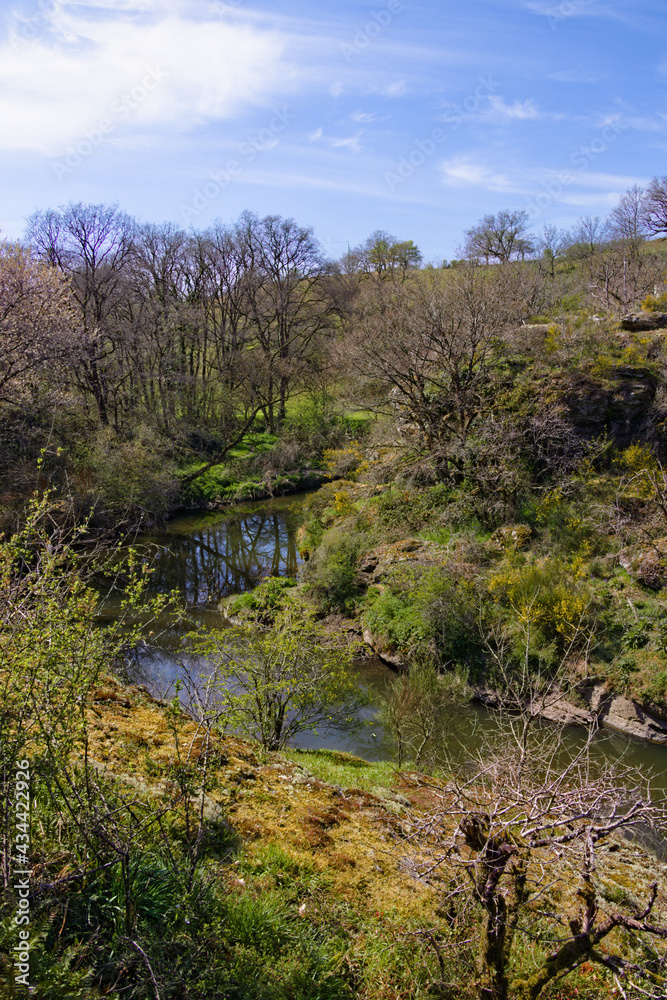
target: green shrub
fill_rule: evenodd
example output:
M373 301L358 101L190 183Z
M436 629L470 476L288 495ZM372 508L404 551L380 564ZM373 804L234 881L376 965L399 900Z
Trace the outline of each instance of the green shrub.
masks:
M455 494L451 486L443 484L438 484L422 490L411 488L394 486L382 493L375 502L381 523L388 526L404 525L412 530L427 525L430 531L443 518L449 504Z
M558 558L545 558L535 562L527 562L519 555L509 562L489 580L489 592L501 606L511 611L513 620L518 627L517 635L525 636L533 651L553 643L558 654L571 646L582 647L591 639L596 625L597 607L594 595L583 581L577 578L571 567Z
M227 605L229 612L236 616L249 615L264 624L269 623L278 611L282 609L289 600L296 583L295 579L284 577L271 577L261 582L255 589L233 597Z
M118 527L137 527L166 517L174 504L178 488L173 464L164 451L158 438L148 426L140 425L130 438L121 438L108 427L101 428L93 441L78 458L75 485L82 493L82 499L92 507L94 520L114 523Z
M364 621L372 633L382 639L405 656L409 657L426 648L432 636L432 630L422 616L421 609L414 604L409 594L396 594L389 591L379 592L375 588L369 592L368 604L364 613Z
M644 685L641 693L644 698L656 705L663 706L667 704L667 670L663 670L654 674L648 682Z
M322 543L304 568L303 576L307 592L315 599L323 610L330 612L351 613L355 608L360 591L357 582L357 564L359 555L362 549L362 540L358 535L346 532L344 528L336 528L327 533Z
M482 651L482 636L487 612L485 602L476 585L471 581L457 577L455 565L448 573L433 569L426 575L415 596L422 618L429 626L436 651L438 662L442 665L464 664L473 667L479 664Z
M466 664L472 666L479 661L481 646L480 620L483 616L483 602L474 583L456 577L446 569L432 569L419 578L412 575L401 581L394 580L394 590L379 591L373 588L368 592L364 621L370 630L408 658L434 657L440 665Z

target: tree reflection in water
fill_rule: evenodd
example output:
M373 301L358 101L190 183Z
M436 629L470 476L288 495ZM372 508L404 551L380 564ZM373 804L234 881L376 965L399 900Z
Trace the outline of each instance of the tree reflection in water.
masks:
M219 518L182 518L172 524L167 532L153 533L146 539L147 551L153 570L151 588L162 592L178 589L190 606L216 603L229 594L243 592L255 587L262 578L269 576L295 576L300 562L295 537L297 518L287 505L277 509L265 502L261 509L245 510Z

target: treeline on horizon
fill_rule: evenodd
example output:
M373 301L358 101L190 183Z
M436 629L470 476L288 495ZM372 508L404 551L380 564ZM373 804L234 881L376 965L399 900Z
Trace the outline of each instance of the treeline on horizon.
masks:
M101 526L138 526L163 517L183 498L196 496L196 483L208 471L246 450L246 473L268 470L263 453L270 449L270 474L316 462L324 447L336 447L350 435L336 400L388 413L387 385L417 425L429 449L452 430L445 418L452 393L461 404L464 372L480 365L478 346L564 304L618 315L664 287L665 257L651 237L667 234L667 178L655 178L647 189L631 188L608 218L583 217L570 233L549 225L531 234L526 212L506 210L484 217L464 234L460 260L424 266L416 244L379 230L336 262L327 259L312 230L292 220L244 212L236 222L187 233L173 223L140 224L116 205L72 204L32 215L23 241L0 246L0 481L6 520L12 518L38 481L56 488L76 522L88 517ZM374 350L386 338L405 349L402 363ZM413 358L402 375L399 369L408 355Z

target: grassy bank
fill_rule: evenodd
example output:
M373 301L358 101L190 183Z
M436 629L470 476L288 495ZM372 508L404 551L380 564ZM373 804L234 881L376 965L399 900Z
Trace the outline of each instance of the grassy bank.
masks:
M209 737L174 705L157 704L142 691L102 676L87 701L87 770L98 800L110 811L97 813L85 844L59 798L44 794L50 778L38 753L33 758L34 783L33 846L32 981L39 996L52 1000L108 996L177 998L340 998L352 996L378 1000L433 996L436 982L441 996L475 997L474 912L458 916L443 903L451 873L445 864L423 879L417 875L430 855L431 839L424 823L447 784L332 751L265 754L256 746L231 737ZM617 846L600 867L609 900L639 892L656 868L638 848ZM562 986L548 988L544 997L613 997L613 978L586 964ZM527 942L517 950L515 972L533 967L537 947ZM11 899L6 896L1 945L7 957L12 944ZM3 996L13 997L9 959L3 958ZM440 960L429 941L439 941Z

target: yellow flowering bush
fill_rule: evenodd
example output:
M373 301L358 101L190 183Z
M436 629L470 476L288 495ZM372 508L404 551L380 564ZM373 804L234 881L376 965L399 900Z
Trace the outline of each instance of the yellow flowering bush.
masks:
M369 464L364 458L363 452L355 442L343 448L337 449L328 449L324 451L323 456L325 469L330 475L343 476L352 480L356 479L368 469Z
M663 311L667 306L667 292L663 292L658 296L648 294L641 304L641 309L649 311Z
M579 579L584 556L580 556L574 567L565 566L560 560L544 559L537 562L519 565L512 563L508 564L489 580L489 590L494 599L500 604L512 609L520 622L540 631L546 640L558 640L560 646L568 644L581 636L582 641L591 634L592 622L592 595Z

